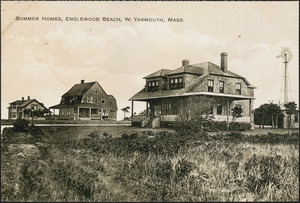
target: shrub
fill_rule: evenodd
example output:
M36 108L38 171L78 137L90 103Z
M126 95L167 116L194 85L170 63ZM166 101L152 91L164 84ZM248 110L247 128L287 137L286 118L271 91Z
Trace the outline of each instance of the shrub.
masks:
M99 135L97 133L93 132L89 134L88 133L88 137L90 137L92 139L98 138Z
M250 124L246 123L243 123L234 122L230 123L229 127L231 131L242 131L249 130L250 128Z
M227 131L227 122L225 121L220 122L214 121L212 121L210 127L209 125L209 130L212 131Z
M18 118L13 124L13 130L17 132L27 132L27 128L29 124L29 120L28 122L27 120Z
M31 126L27 127L28 134L29 133L31 136L31 140L35 142L40 141L41 141L41 138L42 140L44 134L40 128L41 127L34 126Z
M106 132L104 132L103 135L103 137L107 138L108 137L112 137Z
M215 102L215 100L211 98L203 96L191 96L193 97L189 97L183 101L185 108L180 111L178 117L176 117L176 121L174 127L175 130L179 135L184 136L194 134L202 134L203 130L204 130L205 126L209 125L210 122L213 117L210 112L212 106Z

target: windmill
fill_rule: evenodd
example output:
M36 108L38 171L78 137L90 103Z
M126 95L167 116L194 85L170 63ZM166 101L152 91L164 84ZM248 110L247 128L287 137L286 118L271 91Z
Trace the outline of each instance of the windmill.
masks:
M281 55L277 56L280 57L285 61L283 63L285 64L284 77L284 103L287 103L288 101L288 72L287 67L288 69L288 64L292 58L292 53L290 49L286 47L282 47L281 51Z

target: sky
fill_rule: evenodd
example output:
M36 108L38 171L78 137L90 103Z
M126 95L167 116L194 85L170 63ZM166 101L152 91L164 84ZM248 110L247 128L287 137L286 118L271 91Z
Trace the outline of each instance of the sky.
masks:
M253 85L257 87L255 94L254 109L264 103L283 101L282 89L284 69L283 59L275 57L281 54L281 47L288 47L292 52L293 56L288 65L288 69L290 85L289 100L294 100L299 106L299 57L299 5L297 1L291 2L278 1L274 2L92 2L52 2L25 2L1 1L1 118L8 118L7 108L10 102L29 96L43 103L47 107L59 104L62 95L83 79L87 82L98 81L106 92L115 96L118 107L118 120L123 119L124 114L120 109L131 105L129 98L142 89L146 83L143 77L160 69L175 69L180 67L182 59L188 59L191 64L209 61L220 66L220 53L228 52L228 70L243 76ZM66 17L99 17L101 21L66 21ZM133 18L162 18L166 22L136 22ZM139 113L146 107L144 102L134 102L134 112ZM39 17L39 21L16 20L17 17ZM60 17L63 21L43 21L41 17ZM113 18L120 18L123 22L102 21L102 17ZM179 18L184 22L168 22L168 18ZM131 22L125 21L124 17L131 18Z

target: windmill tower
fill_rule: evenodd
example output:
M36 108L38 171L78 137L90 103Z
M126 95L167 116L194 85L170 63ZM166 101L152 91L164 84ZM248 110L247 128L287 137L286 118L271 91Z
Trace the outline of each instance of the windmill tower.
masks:
M288 94L290 90L289 89L289 83L288 68L288 64L292 58L292 53L290 49L286 47L283 47L281 51L281 55L277 56L280 57L283 59L283 63L285 64L284 77L283 76L284 84L283 83L284 89L283 87L284 96L283 103L287 103L289 101Z

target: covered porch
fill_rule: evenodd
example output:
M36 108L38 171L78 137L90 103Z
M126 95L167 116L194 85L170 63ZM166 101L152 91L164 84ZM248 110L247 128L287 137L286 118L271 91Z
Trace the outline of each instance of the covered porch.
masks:
M148 98L135 100L131 100L131 106L132 122L134 123L141 122L141 126L156 127L164 126L164 123L175 122L178 116L180 111L185 108L186 104L186 99L190 96L206 96L215 98L217 102L212 108L211 113L214 116L213 121L221 122L222 121L226 121L229 129L229 124L233 119L231 113L231 109L234 108L235 102L236 101L246 100L245 105L243 108L244 112L241 118L236 118L235 122L245 123L249 123L254 126L253 107L253 102L254 98L252 97L240 95L218 94L214 94L208 93L209 94L200 93L196 94L194 93L192 94L188 94L175 97L155 98ZM146 103L146 109L144 112L143 116L139 116L133 115L134 109L134 102L138 101Z
M55 119L70 120L103 120L103 112L102 108L93 104L80 104L76 105L58 105L48 108L53 110L53 113L51 117Z

